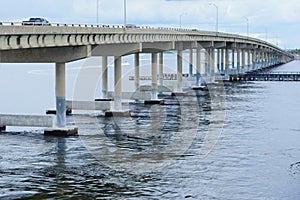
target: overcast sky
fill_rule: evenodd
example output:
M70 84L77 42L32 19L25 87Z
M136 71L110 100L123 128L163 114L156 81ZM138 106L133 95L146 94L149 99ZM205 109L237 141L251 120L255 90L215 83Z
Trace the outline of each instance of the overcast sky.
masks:
M249 22L249 30L250 36L266 40L283 48L300 48L300 0L196 0L127 0L127 23L131 24L156 26L173 27L179 27L180 15L182 20L182 28L194 28L213 31L216 30L216 8L209 3L213 3L218 7L219 13L219 31L247 35L247 18ZM57 23L77 23L96 24L97 20L97 0L2 0L1 9L1 17L0 21L21 21L32 16L39 16L47 18L49 21ZM99 0L99 22L102 24L123 24L123 4L124 0Z

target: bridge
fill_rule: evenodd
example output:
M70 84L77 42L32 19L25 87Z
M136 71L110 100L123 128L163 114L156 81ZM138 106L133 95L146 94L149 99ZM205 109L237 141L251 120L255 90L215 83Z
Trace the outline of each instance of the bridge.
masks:
M188 76L196 78L193 89L201 89L205 83L214 83L218 76L228 80L233 75L241 76L248 73L278 65L293 60L292 55L276 46L264 41L254 38L233 34L217 32L201 31L194 29L184 29L141 27L134 27L94 25L56 24L49 26L23 26L17 23L8 23L0 22L0 63L55 63L56 75L55 83L56 105L56 124L50 129L45 130L46 134L76 133L76 127L66 127L66 106L65 91L66 63L94 56L102 57L102 95L104 102L99 101L99 108L108 98L108 80L107 69L109 56L114 57L114 89L112 106L106 112L107 116L129 114L122 109L122 85L121 81L122 56L133 54L135 66L134 79L136 89L140 88L140 57L140 53L151 53L151 99L145 102L152 103L160 103L163 101L158 98L158 88L163 86L164 61L163 57L164 51L175 51L177 55L177 63L176 86L173 93L177 95L184 95L183 88L183 62L182 55L183 51L189 51L189 71ZM5 120L0 118L0 130L4 130L9 123L6 115ZM77 109L84 107L85 102L77 102ZM103 107L107 109L107 104ZM204 56L204 65L202 61ZM13 120L17 119L11 116Z

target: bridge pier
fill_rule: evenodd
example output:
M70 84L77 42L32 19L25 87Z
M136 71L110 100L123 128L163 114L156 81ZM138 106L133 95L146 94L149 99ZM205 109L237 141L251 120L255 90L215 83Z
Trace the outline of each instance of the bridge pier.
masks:
M210 57L209 55L210 59L209 57L210 61L210 69L209 67L210 71L210 82L213 82L211 83L215 82L215 50L216 49L212 48L210 50Z
M221 59L220 58L221 62L220 60L221 63L221 74L224 74L224 49L221 49L221 57L220 55Z
M220 49L216 49L217 56L216 54L216 56L217 60L216 58L217 62L217 71L220 75L221 74L220 69Z
M183 84L182 69L183 63L182 50L178 50L177 53L177 86L176 91L172 92L172 95L175 96L183 96L187 93L183 92L182 86L183 88Z
M55 72L56 76L55 80L56 80L55 86L56 100L56 124L55 122L56 127L54 127L48 128L44 130L44 134L46 135L65 136L74 135L78 134L78 128L76 127L67 127L66 124L66 101L65 97L66 85L65 77L66 79L65 68L65 63L56 63L55 68Z
M226 51L225 54L225 77L227 80L229 73L229 49L227 48L224 50Z
M242 73L245 73L245 60L246 62L245 57L245 51L246 50L242 49L242 64L241 69L242 67Z
M140 57L139 53L135 53L134 56L134 77L135 87L135 91L139 91L140 83Z
M249 48L247 51L247 72L251 71L251 51Z
M164 59L164 55L163 51L159 53L159 85L161 89L163 88L164 84L164 75L163 77L164 69L164 65L163 67ZM159 92L162 93L162 91Z
M115 116L117 117L128 116L130 115L130 111L128 110L123 110L122 107L122 93L121 95L122 89L122 57L120 56L115 56L114 59L114 96L111 110L105 112L105 116L107 117L111 117Z
M190 49L189 54L189 78L192 78L193 76L193 49Z
M240 68L241 60L241 54L240 49L237 49L237 74L240 74L241 72L241 66Z
M102 56L102 97L103 99L107 99L108 97L107 93L108 91L108 60L107 56Z
M151 56L151 77L152 75L151 82L151 100L145 100L144 103L147 104L162 104L165 102L161 99L158 99L158 91L157 76L158 72L157 74L158 57L158 53L152 53Z
M201 77L201 48L197 48L196 51L196 82L194 87L191 88L197 90L201 85L201 79L200 81Z
M232 69L236 68L235 67L235 49L232 49L232 55L231 53L232 57Z
M257 55L256 51L257 50L253 49L252 60L252 70L255 70L256 68L256 63L257 57L256 59Z

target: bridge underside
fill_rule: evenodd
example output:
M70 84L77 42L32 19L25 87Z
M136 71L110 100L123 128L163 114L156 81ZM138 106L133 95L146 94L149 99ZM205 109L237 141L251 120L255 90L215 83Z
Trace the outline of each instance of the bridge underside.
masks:
M59 63L57 62L64 63L69 62L89 57L91 54L91 46L70 46L66 47L54 47L40 48L24 49L4 50L0 51L0 63Z

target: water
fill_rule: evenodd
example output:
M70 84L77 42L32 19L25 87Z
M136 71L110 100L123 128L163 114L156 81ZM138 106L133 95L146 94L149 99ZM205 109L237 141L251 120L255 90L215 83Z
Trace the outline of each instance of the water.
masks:
M69 123L77 122L81 136L65 138L49 137L42 135L39 129L24 130L10 127L10 132L0 133L0 199L152 199L282 199L295 200L300 199L300 109L299 95L300 82L251 82L231 84L225 87L225 93L211 91L211 95L192 96L175 99L167 97L165 106L145 106L141 104L133 104L127 105L132 111L132 118L104 118L102 113L75 115L68 118ZM6 93L5 97L1 95L1 112L17 112L20 107L25 113L41 113L48 107L54 105L52 92L51 75L33 75L31 70L38 70L39 66L31 66L20 68L14 65L8 66L3 64L0 68L1 82L17 82L22 77L22 84L1 87L1 92L13 89L19 93ZM300 69L300 62L296 61L276 69L286 71ZM40 86L28 96L29 88L35 85L37 81L41 81ZM72 80L76 80L75 73L68 78L68 88L72 88ZM49 100L32 105L32 101L48 97ZM69 66L75 72L79 64L74 63ZM2 79L13 72L15 79ZM53 70L51 65L45 65L45 70ZM27 107L18 106L22 100ZM10 97L19 98L8 101ZM25 91L19 91L23 87Z

